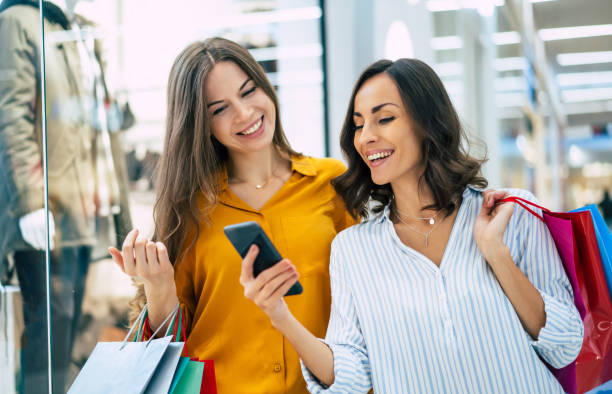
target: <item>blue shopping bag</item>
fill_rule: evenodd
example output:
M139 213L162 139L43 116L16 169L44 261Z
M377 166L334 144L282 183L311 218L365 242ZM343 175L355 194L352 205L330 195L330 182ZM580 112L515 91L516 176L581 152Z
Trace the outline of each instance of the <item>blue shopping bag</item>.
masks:
M610 381L587 392L586 394L612 394L612 380L610 380Z

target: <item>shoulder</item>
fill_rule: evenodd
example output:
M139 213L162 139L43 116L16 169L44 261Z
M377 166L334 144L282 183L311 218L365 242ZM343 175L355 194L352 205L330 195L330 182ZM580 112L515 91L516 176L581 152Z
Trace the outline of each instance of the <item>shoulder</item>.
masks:
M380 236L383 225L383 221L387 219L383 218L383 213L379 213L362 222L353 225L339 232L336 236L332 244L332 248L334 244L339 248L351 248L353 249L373 240L376 237Z
M530 191L522 189L516 188L497 188L493 190L500 191L504 191L510 196L519 197L532 202L538 203L537 198ZM464 198L475 198L482 199L482 192L486 189L482 189L468 185L463 195Z
M319 175L331 178L336 177L340 175L346 171L346 166L342 161L332 158L320 158L308 157L317 173Z
M38 26L40 16L37 8L31 6L23 5L14 5L0 12L0 23L9 23L13 24L17 26L27 26L33 28Z

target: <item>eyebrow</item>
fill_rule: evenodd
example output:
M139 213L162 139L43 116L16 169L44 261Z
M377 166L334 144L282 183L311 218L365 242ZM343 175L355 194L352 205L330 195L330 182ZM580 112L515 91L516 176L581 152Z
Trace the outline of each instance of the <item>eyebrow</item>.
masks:
M371 112L374 114L382 109L384 106L391 105L395 106L399 108L400 107L396 104L388 102L389 103L384 103L376 106L372 108ZM353 116L362 117L363 117L360 112L355 112L354 111Z
M224 100L218 100L213 102L212 102L207 105L207 108L209 108L214 105L219 104L224 102ZM246 86L248 82L252 80L251 78L247 78L247 80L243 82L244 83L240 86L239 91L240 91Z

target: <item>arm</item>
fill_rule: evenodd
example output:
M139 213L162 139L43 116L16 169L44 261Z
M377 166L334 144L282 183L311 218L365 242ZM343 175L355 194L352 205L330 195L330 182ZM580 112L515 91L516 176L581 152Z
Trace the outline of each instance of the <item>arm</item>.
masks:
M43 180L40 143L36 131L36 109L39 104L37 90L39 79L39 71L37 67L38 50L35 37L31 37L21 18L9 9L1 14L0 23L0 77L0 163L10 180L8 184L15 196L10 208L16 219L43 208ZM22 18L29 18L29 14L24 13Z
M330 266L330 274L332 282L332 311L325 343L316 338L296 320L288 309L282 297L297 279L295 268L288 260L284 260L262 273L256 278L252 278L252 263L256 255L256 247L252 247L243 262L241 282L245 288L245 296L255 302L270 318L272 323L290 342L302 360L304 377L311 392L367 392L371 386L370 368L364 341L359 326L350 293L345 285L341 270L334 268L334 248L332 245L332 262Z
M516 219L512 225L521 227L518 240L506 240L506 242L519 242L521 251L520 255L513 258L508 248L502 241L504 231L514 211L513 204L503 204L493 208L493 202L485 200L474 230L478 245L515 310L526 331L533 340L533 346L547 362L558 368L568 364L576 358L582 345L583 329L582 323L573 302L571 287L563 269L554 244L544 224L536 218L523 212L520 213L522 220ZM533 196L528 196L529 199L533 200Z
M318 378L327 385L331 385L334 379L333 362L333 355L329 347L317 340L302 324L298 322L288 309L283 297L298 279L299 275L294 265L289 260L285 259L260 274L257 278L253 278L253 264L259 251L257 245L252 245L243 261L240 282L245 287L245 296L251 300L270 317L272 325L280 331L287 338L306 365L310 366Z

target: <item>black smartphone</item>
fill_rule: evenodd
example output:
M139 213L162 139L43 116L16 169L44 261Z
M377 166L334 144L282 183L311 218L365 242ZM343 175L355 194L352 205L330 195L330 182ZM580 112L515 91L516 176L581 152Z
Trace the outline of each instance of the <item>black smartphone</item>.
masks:
M244 258L252 244L257 244L259 251L253 266L253 274L255 278L264 270L271 267L283 259L258 223L252 221L230 225L225 227L224 232L241 257ZM302 293L303 289L298 280L285 295L297 295Z

